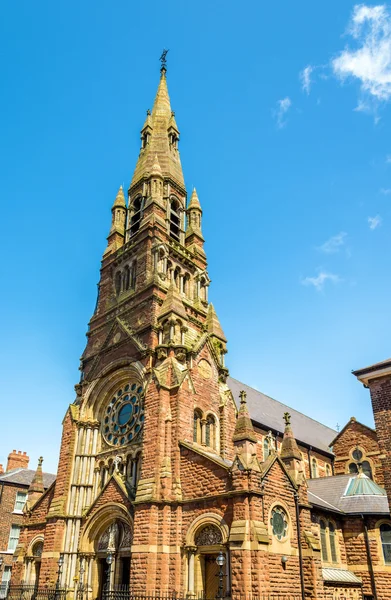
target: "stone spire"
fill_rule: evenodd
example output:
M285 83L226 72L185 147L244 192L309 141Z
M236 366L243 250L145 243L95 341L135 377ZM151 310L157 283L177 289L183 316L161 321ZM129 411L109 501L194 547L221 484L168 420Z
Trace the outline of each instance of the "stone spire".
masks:
M176 184L178 184L185 194L185 184L178 149L179 133L171 107L166 78L166 68L161 68L161 75L151 115L148 111L147 117L141 132L142 146L130 187L130 191L139 182L150 174L157 155L163 177L171 179Z
M35 473L28 490L28 497L27 508L31 508L37 501L42 495L44 491L43 477L42 466L43 461L43 457L38 458L38 465Z
M302 456L298 448L296 440L294 437L290 421L292 416L286 411L284 414L285 427L280 454L282 460L293 477L297 483L301 483L303 479L304 475L302 460Z

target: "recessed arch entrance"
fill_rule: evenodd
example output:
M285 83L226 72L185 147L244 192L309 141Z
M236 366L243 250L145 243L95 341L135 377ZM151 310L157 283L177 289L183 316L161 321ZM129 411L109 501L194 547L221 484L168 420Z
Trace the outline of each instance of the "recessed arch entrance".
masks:
M103 598L103 592L108 586L112 589L128 589L130 584L130 573L131 549L133 534L133 520L124 506L117 504L109 504L100 510L86 526L80 539L79 552L79 589L83 590L83 595L88 598ZM108 565L106 560L109 554L113 557L112 564Z
M219 567L216 560L220 552L224 554L225 562L223 569L224 574L222 579L224 596L229 595L230 589L230 565L228 545L229 528L221 516L213 513L207 513L194 520L189 529L186 538L187 564L187 593L189 597L214 599L218 595L219 579Z

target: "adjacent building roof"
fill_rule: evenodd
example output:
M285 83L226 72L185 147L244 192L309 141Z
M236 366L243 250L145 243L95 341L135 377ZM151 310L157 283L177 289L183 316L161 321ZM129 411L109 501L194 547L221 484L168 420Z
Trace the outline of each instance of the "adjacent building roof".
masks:
M310 503L315 506L334 512L338 512L344 514L389 514L389 506L385 490L376 484L363 474L355 475L347 474L330 477L326 477L313 479L308 480L308 498ZM366 482L368 478L371 483ZM366 481L362 485L362 480Z
M262 393L231 377L228 377L227 383L233 394L238 410L240 405L239 392L243 389L247 394L247 403L252 421L264 428L283 433L284 425L283 416L285 412L289 412L291 416L292 431L298 443L302 442L306 445L331 454L330 444L337 434L336 431L301 413L290 407Z
M29 487L32 481L35 474L35 470L28 469L22 468L17 468L0 475L0 483L10 483L16 485L20 485L24 486ZM43 473L43 480L44 488L46 489L56 480L56 475L48 473Z

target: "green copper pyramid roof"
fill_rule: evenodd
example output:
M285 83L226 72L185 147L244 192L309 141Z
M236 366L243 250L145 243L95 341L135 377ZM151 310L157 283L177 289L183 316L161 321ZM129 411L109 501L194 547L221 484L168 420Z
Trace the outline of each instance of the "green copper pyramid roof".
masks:
M350 479L344 495L347 496L385 496L386 494L385 490L377 484L364 473L360 473L359 475L355 477Z

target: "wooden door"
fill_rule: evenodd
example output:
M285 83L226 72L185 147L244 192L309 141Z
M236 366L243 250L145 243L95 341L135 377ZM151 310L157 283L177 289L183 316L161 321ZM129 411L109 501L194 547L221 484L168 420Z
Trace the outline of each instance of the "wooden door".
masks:
M205 558L205 584L204 588L205 598L211 600L217 597L218 593L219 579L218 575L219 571L219 567L216 563L216 556L212 555L206 555Z

